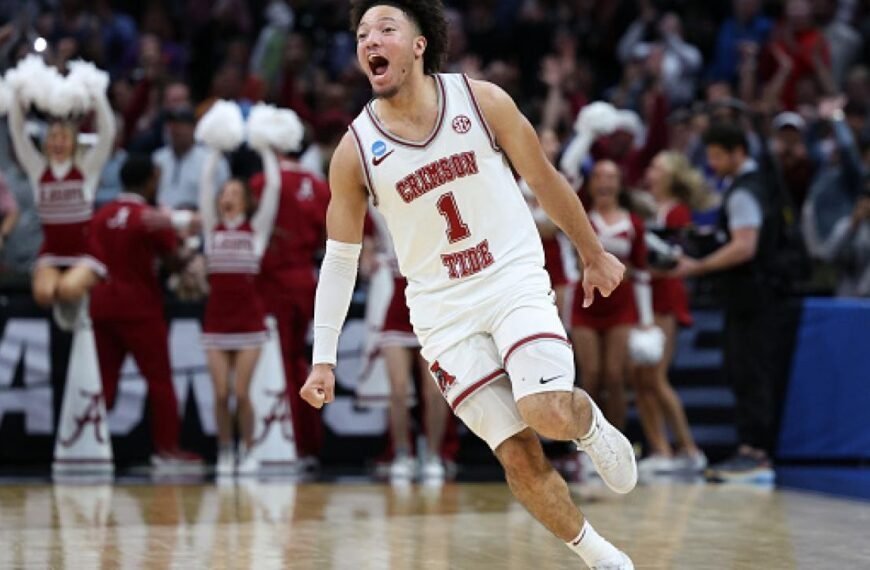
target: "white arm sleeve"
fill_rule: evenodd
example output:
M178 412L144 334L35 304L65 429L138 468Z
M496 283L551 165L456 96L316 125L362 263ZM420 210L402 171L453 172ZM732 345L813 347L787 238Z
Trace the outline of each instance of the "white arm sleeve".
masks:
M327 243L316 292L314 316L313 364L329 364L334 366L337 361L338 339L348 312L356 278L362 245L339 242L329 239Z
M654 320L652 302L652 291L650 283L650 274L646 271L639 271L634 274L634 280L633 285L636 305L638 310L639 324L643 327L648 327L654 325Z

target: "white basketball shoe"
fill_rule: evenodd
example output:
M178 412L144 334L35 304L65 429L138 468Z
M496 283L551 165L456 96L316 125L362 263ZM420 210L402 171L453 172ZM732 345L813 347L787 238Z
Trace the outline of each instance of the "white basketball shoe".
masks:
M621 551L618 551L619 556L605 561L600 561L593 566L591 566L591 570L634 570L634 566L632 561L626 554Z
M593 400L589 398L593 414L593 420L592 427L584 438L574 441L578 448L588 454L592 461L596 470L608 487L616 493L624 494L630 492L637 484L638 472L633 447L625 436L607 421L603 414Z

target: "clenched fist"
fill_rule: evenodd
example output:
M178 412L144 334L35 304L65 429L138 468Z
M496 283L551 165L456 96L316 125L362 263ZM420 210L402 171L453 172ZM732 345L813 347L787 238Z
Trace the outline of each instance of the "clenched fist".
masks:
M330 403L334 400L335 378L332 366L327 364L315 364L304 385L300 391L300 396L308 403L312 406L319 409L326 403Z
M596 288L603 297L608 297L611 293L621 282L625 273L625 267L614 255L602 250L596 257L586 261L583 272L582 287L584 294L583 307L589 307L593 301Z

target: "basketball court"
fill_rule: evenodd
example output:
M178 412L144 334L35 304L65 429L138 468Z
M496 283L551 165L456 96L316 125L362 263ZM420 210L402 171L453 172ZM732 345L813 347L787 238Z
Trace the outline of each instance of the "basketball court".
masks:
M400 487L369 483L296 484L288 481L240 481L235 484L137 482L114 484L11 484L0 486L0 569L170 569L389 569L581 569L582 563L525 512L502 483L457 483L436 487L419 485ZM617 496L598 485L573 485L573 493L597 528L630 554L638 569L696 568L751 569L866 569L870 563L870 504L814 494L755 487L658 482L640 486L628 496Z

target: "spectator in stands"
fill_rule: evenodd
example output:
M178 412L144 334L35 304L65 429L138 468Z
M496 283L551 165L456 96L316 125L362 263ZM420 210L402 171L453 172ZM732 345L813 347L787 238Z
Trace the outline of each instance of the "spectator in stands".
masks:
M822 246L822 258L832 263L838 271L838 282L835 294L844 297L870 297L870 177L865 182L864 191L856 202L852 213L838 221L834 226L829 237Z
M194 140L195 118L193 110L188 107L178 107L167 112L165 117L169 143L155 152L153 159L160 172L160 182L157 193L157 201L158 205L174 209L196 209L198 202L199 184L205 161L208 155L208 150ZM215 183L219 188L229 177L229 167L225 159L221 158L217 165L214 179Z
M863 43L861 35L851 24L858 4L855 0L813 0L813 11L815 19L821 26L830 49L831 72L834 82L838 87L842 87L849 69L859 56Z
M772 22L761 13L761 0L733 0L733 16L727 20L720 26L717 39L713 64L709 71L712 79L733 83L737 81L739 65L746 52L759 52L767 42L772 28Z
M313 140L300 158L300 163L303 168L325 179L333 153L352 120L352 117L342 112L333 111L325 113L318 118L318 123L312 134Z
M645 65L661 67L662 86L672 105L679 106L691 102L694 96L697 78L701 70L703 62L701 51L683 39L682 23L677 13L669 12L662 15L658 14L651 0L640 0L640 16L628 29L620 41L619 48L620 59L625 63L634 60L643 61ZM646 39L651 36L655 39L651 41Z
M18 205L14 195L8 185L4 176L0 173L0 253L2 253L5 245L9 237L17 225L20 213Z
M826 138L820 144L821 164L818 174L811 184L808 197L803 207L802 220L803 233L810 253L817 257L824 257L824 243L828 239L835 224L852 213L855 201L866 172L853 131L849 126L845 112L843 98L829 98L819 104L819 118L829 125L832 138Z
M169 267L176 266L177 237L171 228L163 228L158 222L161 215L148 204L155 197L158 175L157 170L148 155L132 155L122 165L120 177L125 190L96 214L91 225L91 239L94 249L108 268L110 278L97 285L92 292L91 312L106 406L110 409L114 406L122 364L128 354L132 355L147 384L151 432L154 452L151 458L153 467L162 470L201 466L201 457L179 449L181 427L177 398L174 390L169 355L167 324L163 312L163 295L157 272L158 261Z
M807 127L805 120L799 114L792 112L783 112L775 117L772 123L772 131L771 149L773 157L776 161L785 188L788 193L795 208L800 211L808 192L815 173L815 167L805 140Z
M813 22L810 0L788 0L785 5L784 17L775 27L766 53L761 62L761 72L765 79L773 78L778 70L787 70L778 98L780 104L787 110L796 110L799 100L799 89L802 82L818 86L824 94L832 95L836 90L830 68L831 62L829 45L823 33Z
M735 393L739 444L736 455L711 469L711 477L724 480L772 480L771 456L776 438L774 388L778 371L774 344L780 334L778 322L781 293L773 286L779 231L779 214L773 193L758 165L751 157L745 132L733 124L713 124L704 136L709 165L718 177L727 181L718 226L728 240L718 249L700 260L682 256L673 277L695 277L715 272L721 276L725 316L724 359L725 374Z
M120 171L128 156L127 151L122 147L124 130L123 127L123 120L120 114L116 113L116 122L119 127L115 136L115 142L112 154L103 169L97 189L95 199L95 206L99 208L116 198L123 190L123 184L120 177Z
M126 129L125 138L128 142L129 150L136 152L152 152L163 146L169 140L166 125L168 115L178 110L192 108L190 90L185 82L178 80L171 80L161 87L144 78L136 85L124 116ZM136 121L130 125L128 121Z

